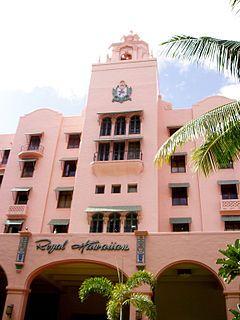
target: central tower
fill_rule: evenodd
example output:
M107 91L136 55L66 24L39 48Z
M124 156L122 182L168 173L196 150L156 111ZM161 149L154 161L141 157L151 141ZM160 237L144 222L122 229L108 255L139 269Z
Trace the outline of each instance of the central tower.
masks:
M125 232L132 232L136 229L140 230L157 231L158 222L157 171L154 167L153 160L158 147L157 140L158 117L157 100L158 96L157 79L157 62L149 54L148 44L140 39L137 34L130 34L123 37L121 42L110 45L111 53L106 62L93 65L86 110L79 159L80 164L75 183L70 232L112 232L117 234Z

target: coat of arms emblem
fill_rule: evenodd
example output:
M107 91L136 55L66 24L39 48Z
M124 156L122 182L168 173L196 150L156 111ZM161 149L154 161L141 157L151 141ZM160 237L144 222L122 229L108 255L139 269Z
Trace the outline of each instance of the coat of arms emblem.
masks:
M126 81L120 81L119 85L115 86L117 87L112 89L112 93L113 97L112 102L117 102L122 103L129 100L131 101L132 87L128 87L125 82Z

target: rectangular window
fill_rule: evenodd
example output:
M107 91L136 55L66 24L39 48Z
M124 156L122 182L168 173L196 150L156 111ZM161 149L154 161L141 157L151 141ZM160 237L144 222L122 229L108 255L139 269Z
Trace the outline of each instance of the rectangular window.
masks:
M105 190L105 185L96 185L95 192L97 194L104 194Z
M72 197L73 191L59 191L58 201L57 208L69 208L71 207Z
M188 205L188 198L187 191L187 187L172 187L172 205Z
M129 142L128 145L128 159L140 159L140 141L135 141L133 142Z
M236 184L228 184L226 185L221 185L221 189L222 199L238 199L237 187Z
M3 179L3 175L0 175L0 186L1 186Z
M174 173L185 173L186 171L185 155L174 155L176 156L171 156L171 172Z
M112 185L112 187L111 192L114 193L121 193L121 185Z
M173 232L185 232L190 231L189 224L190 223L174 223L173 225L172 223L172 228Z
M136 193L137 191L137 184L128 184L128 193Z
M33 161L26 161L28 162L24 162L23 167L23 168L22 172L21 177L32 177L34 172L35 163L37 162Z
M30 142L29 140L28 150L38 150L40 145L41 137L40 135L33 135L31 136L30 137Z
M169 134L169 136L171 136L182 127L171 127L173 128L168 128Z
M2 159L1 164L7 164L10 152L10 150L5 150L3 151L3 155Z
M240 230L240 221L225 221L225 228L226 232L228 230L232 230L232 231L236 230Z
M27 204L29 195L29 192L27 191L18 191L16 197L15 204L23 205Z
M53 225L53 233L68 233L68 225Z
M77 162L76 160L66 160L68 161L64 161L63 177L74 177L76 172Z
M68 143L67 148L70 149L75 148L79 148L80 142L80 134L70 134L68 138Z
M118 143L114 143L113 152L113 160L124 160L125 147L125 143L123 142L116 142Z
M6 225L5 228L4 232L7 233L19 233L17 232L21 231L22 227L22 224L13 224L9 225Z
M108 161L109 159L110 143L100 143L98 149L98 161Z

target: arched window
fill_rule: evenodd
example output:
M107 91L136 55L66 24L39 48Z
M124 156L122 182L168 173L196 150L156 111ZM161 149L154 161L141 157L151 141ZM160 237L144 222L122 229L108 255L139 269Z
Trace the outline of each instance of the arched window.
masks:
M92 217L91 225L90 228L90 232L95 233L99 233L103 232L103 214L99 213L98 214L94 214Z
M135 115L136 116L132 116L130 120L129 127L129 134L139 134L141 130L141 126L140 117Z
M109 232L113 232L117 233L120 232L120 214L118 213L114 213L110 215L109 218L107 231Z
M120 58L122 59L120 60L131 60L132 59L132 55L130 53L126 52L125 52L123 53L122 53Z
M124 135L126 131L126 124L125 117L118 117L115 124L115 135Z
M100 132L100 136L106 136L111 135L111 118L107 117L108 118L105 118L102 120Z
M136 212L131 212L127 214L126 217L125 221L124 232L135 232L133 231L138 230L138 216Z

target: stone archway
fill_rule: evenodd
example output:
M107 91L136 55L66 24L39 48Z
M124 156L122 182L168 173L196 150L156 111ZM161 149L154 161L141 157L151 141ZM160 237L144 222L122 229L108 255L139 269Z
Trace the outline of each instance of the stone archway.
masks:
M91 276L104 276L115 282L119 281L116 268L98 263L94 262L82 261L80 262L65 262L47 266L39 272L35 276L31 281L30 287L31 291L28 300L25 317L25 320L38 320L42 319L61 320L77 320L81 319L90 320L105 320L106 318L105 310L106 306L106 300L101 296L96 294L90 295L88 299L83 303L81 303L78 297L78 290L82 282L87 278ZM124 319L128 319L129 310L125 310Z
M4 309L6 298L6 288L8 283L5 271L0 266L0 319L2 319Z
M223 287L221 282L217 277L209 268L194 262L179 262L168 267L158 276L156 289L155 292L155 300L157 307L158 320L170 320L174 319L183 320L227 320L226 311L225 300L223 292Z

